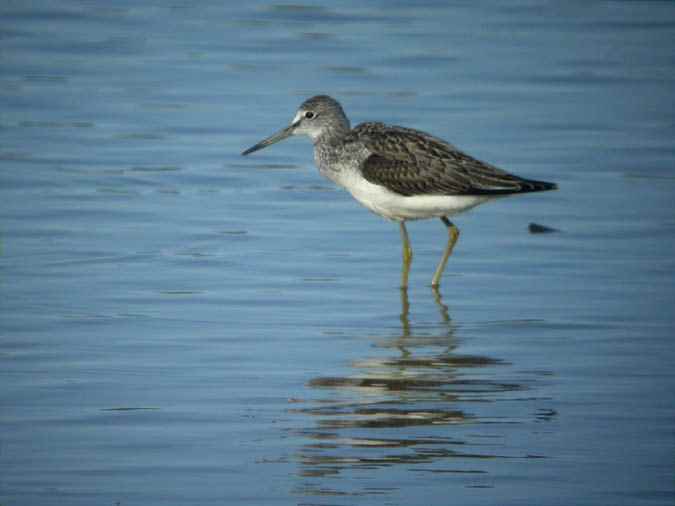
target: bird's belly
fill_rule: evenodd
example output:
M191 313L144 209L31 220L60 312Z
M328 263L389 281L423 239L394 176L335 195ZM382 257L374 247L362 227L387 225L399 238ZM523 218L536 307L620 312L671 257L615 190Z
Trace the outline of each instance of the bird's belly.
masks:
M454 215L463 212L489 200L488 196L462 196L428 195L403 196L378 185L373 184L362 179L358 185L346 187L352 196L363 205L375 213L389 219L398 221L411 220Z

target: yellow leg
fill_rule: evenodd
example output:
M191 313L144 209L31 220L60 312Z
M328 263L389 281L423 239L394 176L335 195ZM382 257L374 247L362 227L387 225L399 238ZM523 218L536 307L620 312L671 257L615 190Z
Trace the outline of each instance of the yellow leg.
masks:
M439 286L432 286L432 290L434 297L435 301L439 308L444 322L448 323L450 322L450 318L448 310L448 306L443 303L442 296L439 290Z
M413 252L411 247L407 230L405 226L405 221L400 221L400 231L402 243L402 259L401 288L406 289L408 286L408 279L410 267L413 256Z
M448 229L449 239L440 262L439 263L432 279L432 287L438 287L440 284L440 280L448 260L459 237L459 229L445 217L441 217L441 219Z
M409 337L410 335L409 308L410 308L407 289L408 288L400 288L401 308L400 320L402 325L403 338Z

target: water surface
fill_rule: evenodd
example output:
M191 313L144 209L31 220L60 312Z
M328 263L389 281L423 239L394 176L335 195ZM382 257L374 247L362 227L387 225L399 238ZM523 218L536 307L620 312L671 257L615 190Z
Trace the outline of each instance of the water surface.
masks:
M673 423L675 296L675 117L673 113L675 10L669 2L502 3L388 2L327 4L114 2L7 2L1 7L0 144L0 499L2 505L356 504L669 505L675 500ZM415 255L408 293L399 291L400 246L397 227L367 212L315 172L308 140L293 139L244 159L239 152L288 123L301 100L318 92L336 96L354 121L381 120L427 130L486 160L524 176L558 182L560 191L497 201L455 219L462 235L438 293L427 287L447 236L439 220L409 225ZM529 233L531 222L558 230L553 233Z

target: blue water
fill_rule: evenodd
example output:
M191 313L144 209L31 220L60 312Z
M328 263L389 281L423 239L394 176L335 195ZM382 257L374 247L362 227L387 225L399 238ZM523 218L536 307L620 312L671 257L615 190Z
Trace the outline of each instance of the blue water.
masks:
M204 2L65 1L3 2L0 17L0 505L18 505L351 504L670 505L675 501L675 340L675 111L675 8L671 2L358 2L297 4ZM397 227L369 213L316 173L308 140L292 139L243 159L239 152L287 124L301 100L320 92L339 98L353 122L379 120L427 130L480 158L523 176L558 182L561 190L491 203L454 219L462 234L437 294L428 286L447 236L439 220L409 224L415 254L408 293L400 292L400 245ZM548 235L528 232L532 222L559 230Z

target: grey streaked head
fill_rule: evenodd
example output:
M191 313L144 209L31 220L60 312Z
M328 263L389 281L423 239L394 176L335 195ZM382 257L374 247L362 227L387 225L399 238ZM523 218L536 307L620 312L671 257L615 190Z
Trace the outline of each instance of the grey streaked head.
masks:
M247 155L253 152L285 139L293 135L308 135L315 144L321 138L327 138L344 135L350 130L350 124L340 104L334 99L325 95L317 95L302 103L289 126L256 144L242 153L242 155Z

